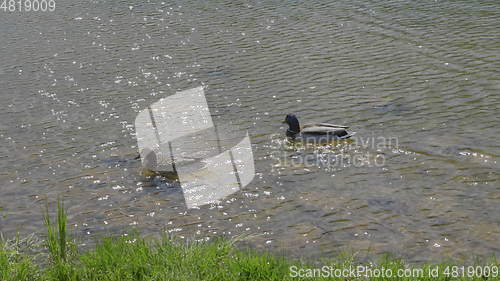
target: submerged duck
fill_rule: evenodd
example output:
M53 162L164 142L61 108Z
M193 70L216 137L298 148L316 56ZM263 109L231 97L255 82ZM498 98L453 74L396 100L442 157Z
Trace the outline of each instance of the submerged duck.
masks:
M284 122L289 125L286 134L289 138L296 141L309 142L319 143L330 142L336 140L348 139L355 134L348 133L346 130L348 126L330 124L326 123L309 124L305 125L301 128L299 122L297 118L294 114L288 114Z

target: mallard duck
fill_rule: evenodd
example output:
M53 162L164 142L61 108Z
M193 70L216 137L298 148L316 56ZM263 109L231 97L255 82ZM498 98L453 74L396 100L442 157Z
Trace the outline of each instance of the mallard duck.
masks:
M299 122L297 118L294 114L288 114L285 119L284 123L288 124L289 128L287 129L286 136L295 141L310 142L319 143L330 142L335 140L339 140L346 139L350 138L353 134L347 132L346 129L350 127L347 126L330 124L326 123L309 124L305 125L301 128Z

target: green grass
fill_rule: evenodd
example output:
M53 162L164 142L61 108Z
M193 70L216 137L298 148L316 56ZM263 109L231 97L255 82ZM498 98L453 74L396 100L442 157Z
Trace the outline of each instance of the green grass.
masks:
M311 271L324 265L336 269L356 268L360 264L351 258L341 257L334 260L327 260L316 266L306 262L301 262L272 254L238 249L235 245L235 241L221 238L208 242L184 242L166 236L160 239L145 239L137 235L102 238L93 249L82 253L78 252L74 242L67 233L66 226L67 219L63 204L58 202L57 220L54 225L47 212L44 219L47 227L47 238L41 243L46 251L34 254L21 250L33 244L41 244L32 236L22 239L17 238L10 240L0 239L0 281L21 280L174 280L328 280L367 280L367 278L355 278L351 275L344 278L307 278L307 274L315 274ZM382 256L377 264L371 264L372 268L391 270L395 276L398 271L407 268L411 270L422 270L422 277L406 278L393 278L377 277L369 280L499 280L498 274L497 277L456 278L450 276L453 272L449 272L448 277L443 271L449 264L437 264L411 267L400 260ZM438 278L429 277L429 272L439 266L441 271ZM499 264L494 257L491 262L482 265L494 265L497 269ZM303 278L291 276L299 274L300 268Z

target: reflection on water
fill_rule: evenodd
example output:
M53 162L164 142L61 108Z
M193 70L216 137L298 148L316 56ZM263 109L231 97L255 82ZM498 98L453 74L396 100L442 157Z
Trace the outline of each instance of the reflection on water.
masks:
M349 248L364 256L389 251L416 262L500 253L499 192L498 99L498 38L500 6L494 1L317 1L292 1L243 4L223 1L208 5L195 1L131 3L119 2L61 3L54 13L6 14L0 17L1 42L0 73L0 139L0 230L8 235L43 231L40 213L45 198L54 201L58 195L64 196L73 230L82 241L90 241L94 235L111 232L120 233L135 227L148 234L171 233L200 240L215 235L256 234L248 241L251 245L311 257L325 256ZM200 85L204 86L214 123L238 126L237 135L250 131L257 175L250 185L217 205L187 211L180 187L163 178L147 179L141 174L134 132L134 118L141 109L163 97ZM281 123L286 114L294 112L303 120L347 124L358 133L352 143L316 148L288 146ZM397 147L362 145L368 139L381 137L398 139ZM384 158L384 165L353 165L355 155ZM339 165L338 154L352 157ZM326 165L318 165L325 158L336 159Z

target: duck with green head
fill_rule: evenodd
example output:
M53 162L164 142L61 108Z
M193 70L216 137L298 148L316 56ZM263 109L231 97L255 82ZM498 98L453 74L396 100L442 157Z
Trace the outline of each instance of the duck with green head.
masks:
M355 134L347 132L348 126L330 124L326 123L306 124L301 128L300 124L297 118L294 114L288 114L285 119L284 123L288 124L289 128L287 129L286 136L292 140L296 141L307 142L320 143L331 142L331 141L347 139L353 136Z

